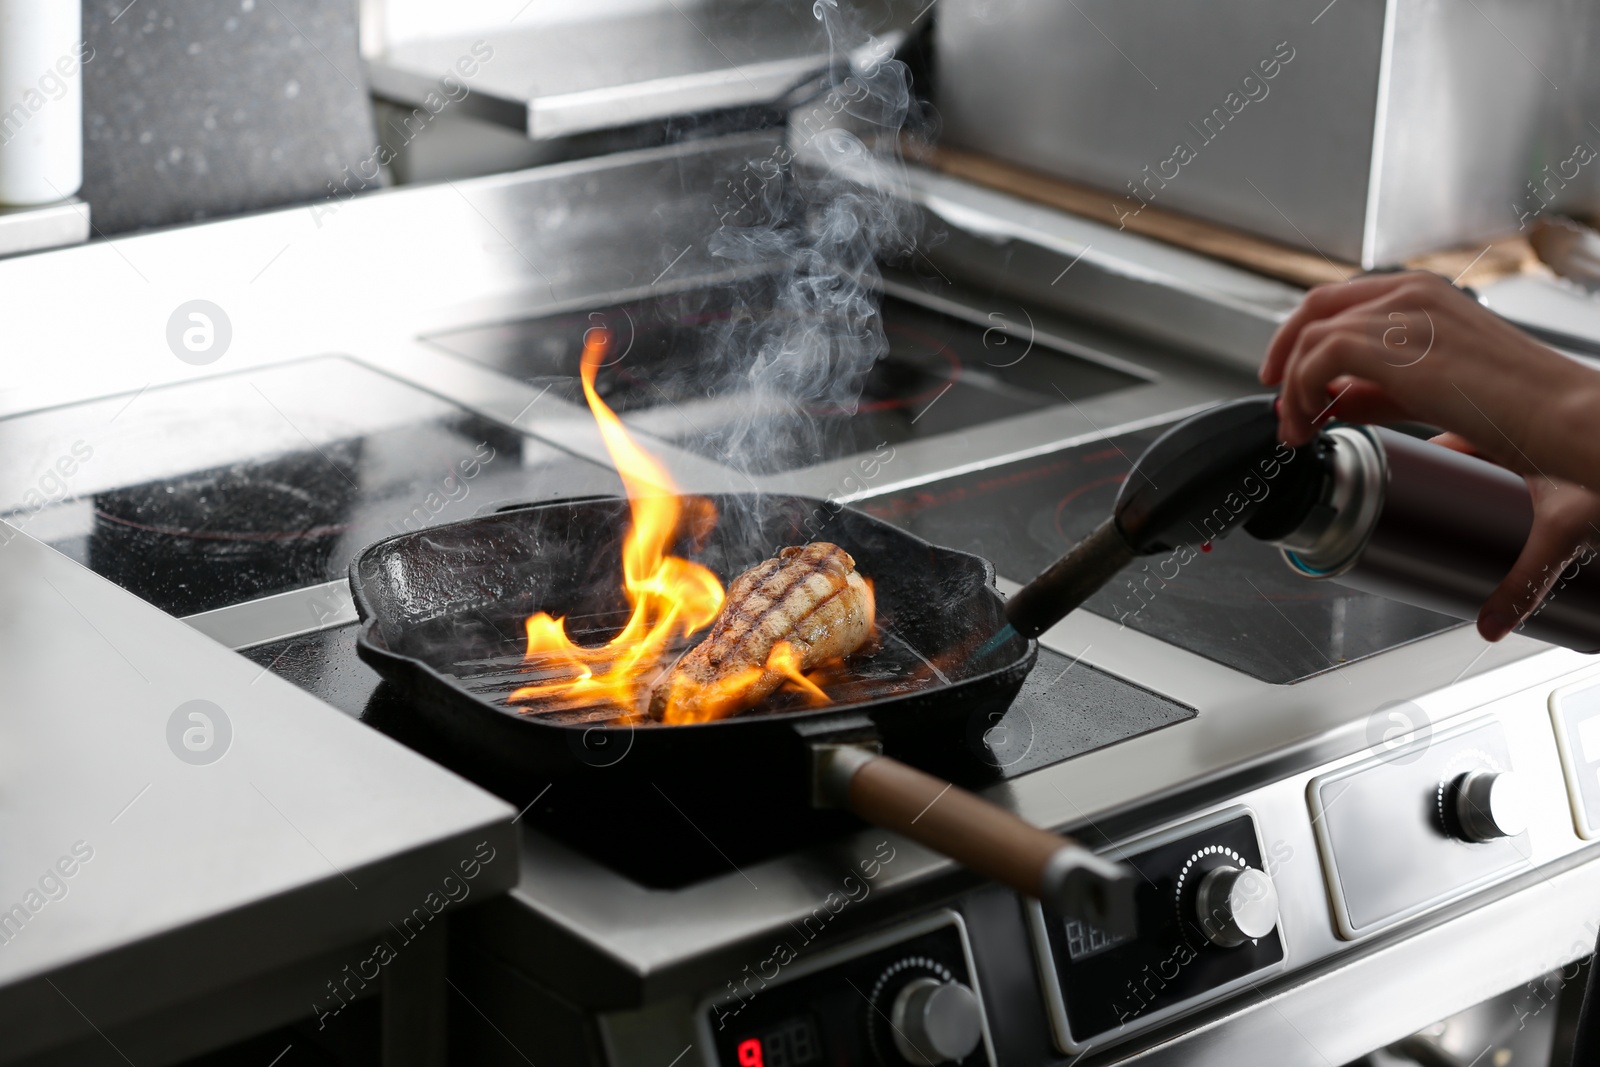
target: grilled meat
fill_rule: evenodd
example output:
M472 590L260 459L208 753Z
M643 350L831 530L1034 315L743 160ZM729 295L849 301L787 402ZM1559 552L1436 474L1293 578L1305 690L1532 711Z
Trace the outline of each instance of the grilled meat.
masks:
M651 691L650 717L678 721L701 721L736 714L760 702L780 687L789 675L775 668L774 647L787 642L801 672L858 650L872 635L874 610L872 589L855 570L855 560L836 544L818 542L788 548L739 576L729 588L722 611L704 641L689 651Z

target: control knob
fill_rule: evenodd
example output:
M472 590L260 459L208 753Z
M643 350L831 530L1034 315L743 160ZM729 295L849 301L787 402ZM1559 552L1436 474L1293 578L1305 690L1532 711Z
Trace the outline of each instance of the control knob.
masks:
M1447 800L1456 823L1450 828L1455 836L1470 842L1485 842L1504 837L1514 837L1526 830L1528 819L1528 803L1523 781L1516 773L1482 769L1461 774L1451 783Z
M905 985L895 997L890 1015L895 1047L906 1062L924 1067L963 1061L978 1046L982 1031L982 1009L973 991L960 981L943 981L929 977L919 977Z
M1270 934L1278 922L1278 903L1275 889L1269 875L1250 867L1241 868L1225 865L1208 871L1199 884L1195 900L1200 926L1208 940L1221 947L1230 948Z

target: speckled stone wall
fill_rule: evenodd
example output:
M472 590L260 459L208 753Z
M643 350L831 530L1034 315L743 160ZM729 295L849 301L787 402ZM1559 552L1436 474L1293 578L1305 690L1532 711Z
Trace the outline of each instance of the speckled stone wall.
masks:
M84 33L93 55L84 65L85 179L81 195L91 203L96 230L108 234L314 200L329 195L329 181L351 181L343 170L371 157L377 144L371 107L358 54L355 0L132 0L84 0Z

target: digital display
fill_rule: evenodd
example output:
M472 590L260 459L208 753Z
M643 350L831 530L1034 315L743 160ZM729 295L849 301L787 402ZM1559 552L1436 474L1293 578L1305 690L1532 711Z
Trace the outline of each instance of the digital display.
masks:
M817 1027L809 1017L795 1017L783 1021L759 1034L740 1040L736 1046L737 1064L741 1067L802 1067L819 1062L823 1058Z
M1127 935L1112 935L1092 925L1076 919L1067 919L1065 925L1068 953L1070 960L1075 962L1100 953L1128 940Z

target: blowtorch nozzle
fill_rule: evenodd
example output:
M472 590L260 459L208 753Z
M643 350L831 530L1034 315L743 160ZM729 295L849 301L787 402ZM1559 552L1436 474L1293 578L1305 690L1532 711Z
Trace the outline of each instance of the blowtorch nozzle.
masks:
M1137 557L1215 541L1241 526L1254 536L1272 541L1297 528L1319 501L1326 473L1326 444L1320 436L1299 449L1279 442L1275 395L1264 395L1229 402L1196 414L1163 433L1135 462L1115 502L1111 516L1061 558L1010 598L1006 612L1011 628L1026 637L1035 637L1079 606Z

